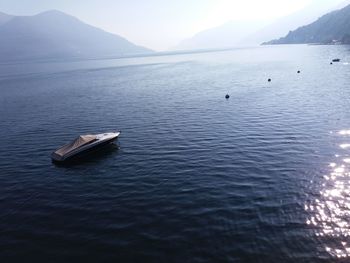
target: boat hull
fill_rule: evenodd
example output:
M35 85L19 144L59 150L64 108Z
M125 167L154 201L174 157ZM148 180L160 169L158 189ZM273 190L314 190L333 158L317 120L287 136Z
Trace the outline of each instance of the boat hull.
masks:
M107 139L104 139L99 142L95 143L87 148L84 148L80 150L78 149L76 152L67 154L66 156L60 156L55 153L55 152L51 155L51 159L53 163L58 164L62 164L69 163L74 161L78 161L95 153L102 150L110 145L114 144L115 140L116 142L120 133L119 133L114 136Z

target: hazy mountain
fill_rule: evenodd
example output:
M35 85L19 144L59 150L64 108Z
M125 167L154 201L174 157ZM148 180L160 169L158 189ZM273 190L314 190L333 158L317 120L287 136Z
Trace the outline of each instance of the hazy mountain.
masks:
M313 23L306 26L301 27L294 31L292 31L285 37L275 40L271 41L265 44L292 44L315 43L324 43L324 44L340 42L350 44L350 5L345 7L345 8L331 12L323 16Z
M243 42L260 44L267 41L285 36L290 30L294 30L304 25L309 24L313 22L321 16L331 11L342 8L346 6L350 3L350 0L343 2L339 5L335 5L333 1L325 0L318 0L314 1L303 9L296 12L288 16L280 18L275 21L271 24L259 31L245 39Z
M20 16L12 17L2 14L0 16L0 34L1 38L0 45L0 58L4 60L40 58L69 58L73 57L88 58L93 58L105 56L119 56L123 55L150 52L148 49L135 45L123 38L86 24L71 16L58 11L49 11L33 16Z
M305 8L285 17L280 18L271 23L263 23L260 21L246 22L230 22L215 28L200 32L191 38L185 40L173 49L180 50L219 48L230 47L240 45L258 45L264 42L286 35L289 31L310 23L331 10L343 7L348 3L350 3L350 0L347 0L340 5L335 4L333 0L316 0L318 1L313 1Z
M178 50L204 49L212 48L223 48L235 46L240 44L242 40L265 26L262 23L257 21L232 21L221 26L210 29L200 32L191 38L187 39L183 41L173 49Z

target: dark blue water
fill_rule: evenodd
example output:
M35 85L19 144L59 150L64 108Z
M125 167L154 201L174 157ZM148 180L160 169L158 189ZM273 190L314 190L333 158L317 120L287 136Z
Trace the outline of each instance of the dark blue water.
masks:
M1 64L0 70L0 262L288 262L345 262L350 256L350 151L350 87L350 48L346 46L276 46L207 53L112 60L27 64ZM57 167L50 162L50 152L80 134L97 133L122 129L119 150L113 149L71 166ZM330 65L330 59L341 57L343 62ZM225 101L226 92L232 97Z

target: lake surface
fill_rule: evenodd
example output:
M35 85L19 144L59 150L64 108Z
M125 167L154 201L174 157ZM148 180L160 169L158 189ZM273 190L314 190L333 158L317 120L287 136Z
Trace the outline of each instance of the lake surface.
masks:
M0 262L271 262L344 262L350 259L350 65L350 46L306 46L300 45L234 49L229 51L122 59L47 63L0 64ZM110 149L93 158L68 166L55 166L50 159L50 152L81 134L97 133L122 130L118 149ZM330 66L330 60L338 57L343 60ZM225 101L227 93L232 97Z

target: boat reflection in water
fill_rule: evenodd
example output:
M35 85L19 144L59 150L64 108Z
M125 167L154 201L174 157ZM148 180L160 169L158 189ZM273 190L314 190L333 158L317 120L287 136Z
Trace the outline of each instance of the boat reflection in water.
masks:
M319 194L317 198L309 204L305 205L305 209L310 215L307 221L308 226L315 228L317 236L323 244L327 244L325 248L328 253L333 257L340 258L350 258L350 142L350 130L344 130L337 133L337 136L341 136L343 143L338 146L341 153L334 156L339 160L329 164L330 173L324 176ZM347 138L349 142L344 142Z

